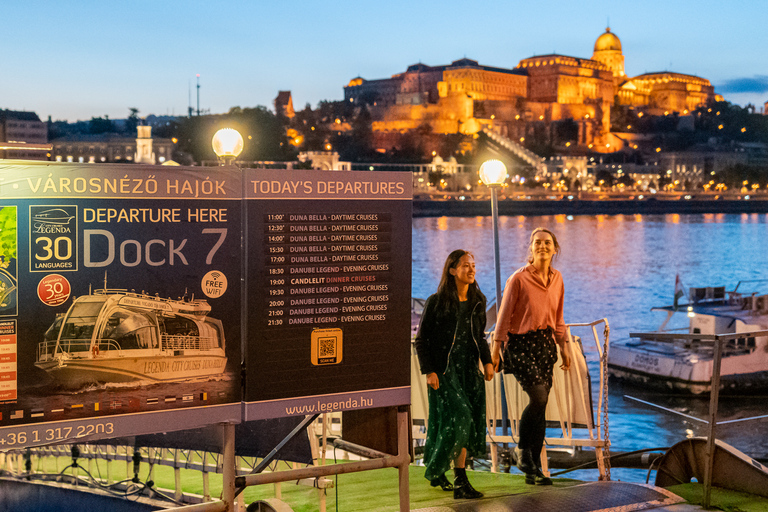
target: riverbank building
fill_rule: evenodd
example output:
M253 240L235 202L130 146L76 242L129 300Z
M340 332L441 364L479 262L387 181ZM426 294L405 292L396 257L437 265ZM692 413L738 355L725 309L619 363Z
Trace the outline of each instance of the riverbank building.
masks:
M27 111L17 111L0 109L0 143L13 143L44 144L48 143L48 134L47 125L38 116L35 112ZM0 149L0 158L9 159L48 160L48 155L46 151L18 148L20 149Z

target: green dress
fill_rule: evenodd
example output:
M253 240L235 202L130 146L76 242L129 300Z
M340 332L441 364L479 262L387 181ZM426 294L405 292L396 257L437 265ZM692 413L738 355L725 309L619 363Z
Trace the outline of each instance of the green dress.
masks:
M479 353L471 332L470 318L471 312L469 302L459 302L458 323L454 344L449 354L448 365L444 375L439 375L439 389L428 388L429 417L424 456L424 461L426 468L425 477L431 481L437 478L449 469L463 448L467 448L467 457L485 456L486 452L486 408L484 379L479 367Z

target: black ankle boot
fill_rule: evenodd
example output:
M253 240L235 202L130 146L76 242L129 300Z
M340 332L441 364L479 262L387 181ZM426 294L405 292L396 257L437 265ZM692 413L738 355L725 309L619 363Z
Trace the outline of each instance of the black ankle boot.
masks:
M537 485L551 485L553 484L552 480L543 473L541 469L537 467L535 475L530 475L526 475L526 483L528 483L528 476L534 476L534 483Z
M542 469L537 468L535 473L527 474L525 476L525 483L529 485L553 485L552 479L548 477L540 470Z
M517 447L515 451L516 455L516 464L519 470L527 475L531 474L535 474L537 467L534 461L531 449L525 448L521 449Z
M454 468L455 479L454 480L454 499L477 499L484 496L484 494L474 489L468 480L466 473L465 468Z
M448 479L444 473L439 476L439 477L435 479L430 481L430 485L433 487L440 487L444 491L453 491L454 487Z

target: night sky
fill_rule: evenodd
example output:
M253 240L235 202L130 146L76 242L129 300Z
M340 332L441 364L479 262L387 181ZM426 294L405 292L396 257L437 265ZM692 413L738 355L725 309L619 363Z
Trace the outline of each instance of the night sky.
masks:
M765 0L646 0L524 1L391 0L383 1L356 0L310 1L234 0L227 2L163 0L60 1L28 0L24 2L3 2L0 47L3 62L0 74L0 108L35 111L43 120L87 120L94 116L127 117L132 106L139 110L139 115L186 115L189 104L196 108L196 74L200 75L200 107L213 113L227 112L231 106L251 107L263 104L271 110L278 90L291 90L296 109L325 100L343 100L343 88L353 77L386 78L417 62L438 66L467 56L486 66L513 68L523 57L554 53L590 59L596 38L609 26L622 42L627 75L633 76L648 72L673 71L708 78L726 100L741 105L752 103L760 110L768 97L768 66L763 52L768 46Z

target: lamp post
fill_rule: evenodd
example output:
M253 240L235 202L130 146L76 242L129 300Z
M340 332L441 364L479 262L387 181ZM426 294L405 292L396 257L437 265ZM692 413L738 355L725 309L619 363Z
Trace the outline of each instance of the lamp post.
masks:
M503 162L496 160L488 160L481 165L479 171L479 175L482 182L491 189L491 204L493 224L494 246L494 254L496 285L496 303L497 321L501 298L500 254L499 244L498 225L498 205L497 192L507 177L507 169Z
M479 169L479 175L482 182L491 189L491 205L493 225L494 250L494 254L496 289L496 322L499 322L499 314L501 299L500 249L499 248L498 219L498 205L497 192L507 177L507 169L503 162L493 159L484 162ZM501 391L502 409L502 434L507 435L507 419L506 396L502 379ZM494 442L491 446L491 450L493 471L497 471L498 461L497 447ZM495 432L496 425L494 423L493 428ZM494 394L496 389L494 385Z
M232 165L237 157L242 152L244 145L243 139L241 135L238 131L231 128L222 128L215 133L212 140L213 149L220 161L220 165L225 166Z

